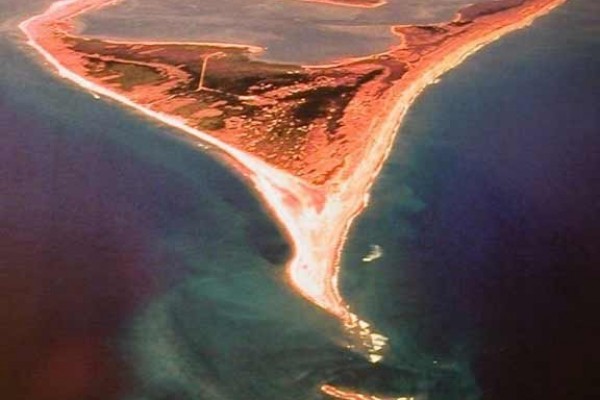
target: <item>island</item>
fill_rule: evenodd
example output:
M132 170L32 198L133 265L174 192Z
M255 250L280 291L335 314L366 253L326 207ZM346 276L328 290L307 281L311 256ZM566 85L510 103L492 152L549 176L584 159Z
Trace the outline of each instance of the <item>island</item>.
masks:
M321 65L298 65L264 61L258 57L265 49L243 44L213 43L148 42L91 38L79 34L76 17L119 2L114 0L62 0L54 3L41 14L24 21L20 26L29 42L60 75L97 96L114 100L152 119L173 127L200 146L209 146L249 181L287 235L294 251L285 269L288 282L301 295L338 318L348 330L348 349L365 355L370 362L380 362L385 355L387 338L353 312L340 294L338 286L340 252L352 222L368 203L369 191L391 148L403 116L419 93L478 49L510 32L528 25L566 0L494 0L467 6L458 12L452 22L424 25L397 25L388 27L398 42L385 51L367 56L337 60ZM380 399L324 384L322 391L332 397L343 399ZM384 3L380 1L321 1L359 7L374 7Z

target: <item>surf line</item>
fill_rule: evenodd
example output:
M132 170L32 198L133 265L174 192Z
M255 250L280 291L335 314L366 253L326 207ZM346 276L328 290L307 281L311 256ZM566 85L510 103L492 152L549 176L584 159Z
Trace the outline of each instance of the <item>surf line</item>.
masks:
M286 273L290 284L299 294L339 319L371 362L378 362L383 358L387 337L374 332L370 325L354 314L339 292L340 254L352 222L368 204L370 190L392 148L393 142L401 122L409 107L422 91L447 71L462 63L465 59L484 46L515 30L525 27L566 0L542 0L544 5L514 22L490 31L439 56L439 61L414 75L413 80L408 82L393 107L375 126L373 138L361 163L355 166L350 176L322 186L314 186L253 156L186 124L185 120L140 105L125 96L93 82L77 74L61 63L60 58L39 41L54 30L53 24L65 22L64 26L80 15L107 6L116 4L123 0L61 0L53 3L43 12L22 22L19 27L27 37L27 43L45 59L59 75L86 90L116 101L148 117L182 131L219 150L232 167L248 179L286 234L292 248L292 255L286 266ZM331 394L336 391L328 386L326 390Z

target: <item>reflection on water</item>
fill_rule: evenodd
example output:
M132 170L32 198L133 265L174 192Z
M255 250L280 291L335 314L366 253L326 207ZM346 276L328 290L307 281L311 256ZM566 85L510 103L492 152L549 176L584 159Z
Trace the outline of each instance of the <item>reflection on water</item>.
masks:
M169 40L184 40L227 42L249 44L267 47L265 58L279 61L312 63L328 61L348 56L365 55L384 50L391 44L398 41L390 34L389 25L401 23L425 23L450 19L459 7L468 2L464 0L429 0L410 2L403 0L390 0L388 4L376 9L356 9L290 0L264 0L258 1L236 0L206 0L198 2L174 0L126 0L123 4L100 11L94 15L84 17L87 24L86 34Z

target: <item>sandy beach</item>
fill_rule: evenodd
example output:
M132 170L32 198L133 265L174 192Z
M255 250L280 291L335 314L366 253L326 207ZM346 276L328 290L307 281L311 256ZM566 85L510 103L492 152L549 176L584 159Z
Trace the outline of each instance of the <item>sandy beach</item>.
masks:
M351 7L366 8L373 8L380 7L388 2L385 0L303 0L301 1L320 3L336 5L341 6Z

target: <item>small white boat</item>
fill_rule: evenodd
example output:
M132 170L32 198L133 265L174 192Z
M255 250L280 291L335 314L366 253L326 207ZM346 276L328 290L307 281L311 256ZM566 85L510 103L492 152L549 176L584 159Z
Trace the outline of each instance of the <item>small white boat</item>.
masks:
M366 263L371 262L382 257L383 253L382 247L378 245L370 245L370 249L369 253L362 258L362 261Z

